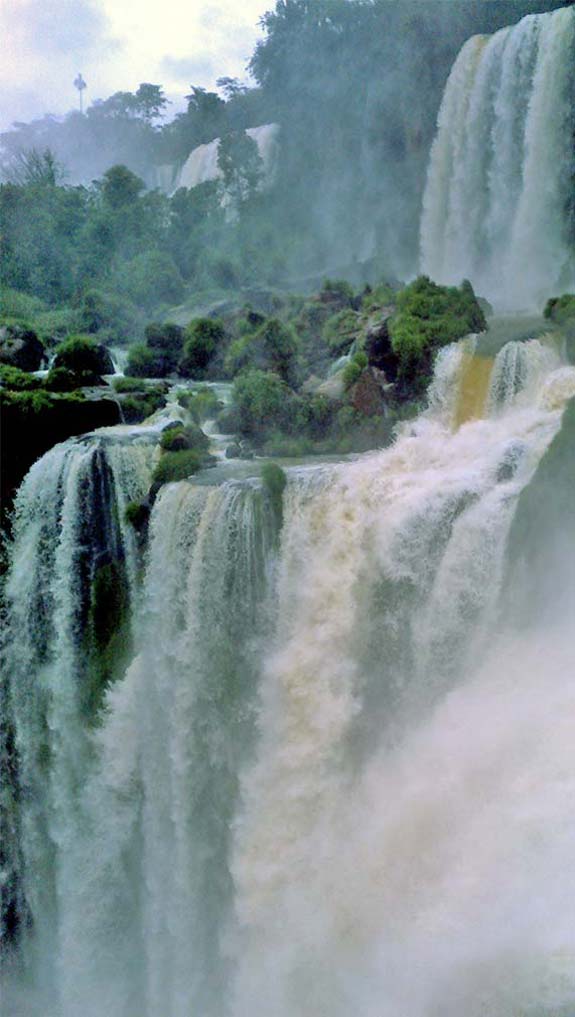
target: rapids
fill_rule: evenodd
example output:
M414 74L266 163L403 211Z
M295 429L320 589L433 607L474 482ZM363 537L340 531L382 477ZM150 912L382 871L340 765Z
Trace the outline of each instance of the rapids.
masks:
M281 510L257 477L214 484L189 480L163 487L152 510L145 558L123 516L127 502L145 494L156 454L148 433L118 428L59 445L34 465L18 493L8 590L7 701L17 759L3 796L9 836L3 858L6 928L14 940L4 967L6 1017L350 1017L529 1017L572 1013L575 1006L575 884L573 868L575 764L572 617L575 589L573 547L558 488L547 486L575 405L575 376L552 339L508 343L493 357L473 337L440 352L425 412L401 427L392 446L345 463L289 468ZM106 569L113 566L124 595L112 608L132 655L120 670L114 664ZM551 575L546 547L551 530L558 548Z

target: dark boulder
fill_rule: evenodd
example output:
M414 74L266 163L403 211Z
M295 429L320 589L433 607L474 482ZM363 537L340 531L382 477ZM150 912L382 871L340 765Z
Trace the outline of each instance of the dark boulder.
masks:
M34 331L21 324L16 323L0 326L0 363L16 367L22 370L32 372L41 368L45 355L44 347Z

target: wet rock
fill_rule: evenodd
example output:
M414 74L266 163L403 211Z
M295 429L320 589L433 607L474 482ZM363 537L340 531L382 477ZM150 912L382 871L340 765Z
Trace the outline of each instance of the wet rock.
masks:
M16 323L0 326L0 363L20 368L25 371L35 371L41 368L45 355L44 347L34 331Z

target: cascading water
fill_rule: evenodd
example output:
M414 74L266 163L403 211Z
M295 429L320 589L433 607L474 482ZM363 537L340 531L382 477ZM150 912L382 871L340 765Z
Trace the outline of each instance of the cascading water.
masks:
M438 118L438 129L430 159L421 226L421 262L423 270L439 283L457 283L469 277L476 289L498 305L514 308L539 307L553 291L561 292L575 285L575 250L573 190L575 175L575 11L572 7L541 15L532 15L488 38L476 36L465 43L450 73Z
M14 642L11 687L20 770L18 848L21 858L18 906L30 914L6 981L10 1013L46 1017L268 1017L399 1017L530 1017L571 1013L575 1002L575 894L571 858L575 829L570 807L575 769L567 591L575 588L566 542L559 590L545 583L547 607L527 630L516 603L545 576L544 557L530 570L525 518L574 412L575 372L546 339L505 346L486 366L471 339L439 354L427 412L404 427L391 448L342 465L290 469L282 503L255 479L216 486L184 482L163 488L152 511L145 576L135 627L136 655L125 673L106 689L95 727L83 719L79 656L88 609L79 577L100 559L89 521L101 490L82 465L103 452L89 442L67 443L36 464L19 493L18 525L9 590ZM133 445L118 446L127 477L143 452ZM537 527L541 554L545 540L545 505Z
M218 165L218 156L220 139L216 138L211 142L194 148L177 175L173 190L183 187L193 188L204 182L221 178L221 171ZM256 142L262 163L266 181L270 181L273 175L275 161L277 157L278 135L279 130L278 125L273 123L259 126L255 128L248 128L245 133L249 137Z

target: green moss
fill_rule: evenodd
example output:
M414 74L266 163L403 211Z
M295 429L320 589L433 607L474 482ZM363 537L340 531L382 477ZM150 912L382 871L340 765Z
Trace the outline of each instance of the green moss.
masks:
M167 451L163 453L152 477L152 483L160 485L185 479L195 474L202 466L204 459L201 453L194 449L177 451Z
M18 391L33 390L42 387L42 380L27 372L11 365L0 364L0 383L7 389Z
M116 392L123 394L126 393L146 393L149 391L150 387L147 382L141 379L129 377L120 377L112 379L112 386Z
M138 531L142 529L149 517L149 508L147 504L140 502L131 502L126 506L125 513L126 521Z

